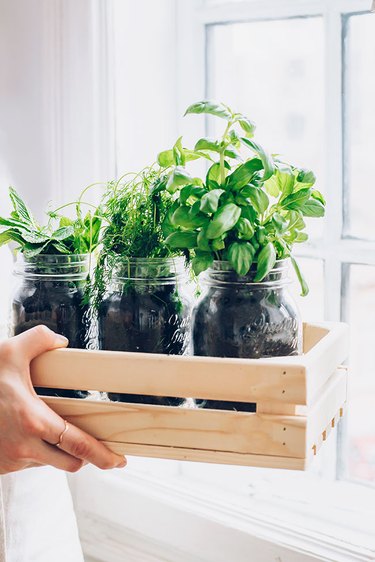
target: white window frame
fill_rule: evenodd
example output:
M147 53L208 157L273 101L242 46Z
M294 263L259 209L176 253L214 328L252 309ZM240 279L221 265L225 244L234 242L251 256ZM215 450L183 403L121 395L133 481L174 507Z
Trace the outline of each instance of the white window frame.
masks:
M233 467L233 478L238 485L226 487L199 477L199 470L209 475L211 466L188 468L188 463L130 459L129 467L123 475L100 474L93 469L87 469L73 480L82 540L87 553L100 560L123 561L125 551L133 561L166 559L171 561L220 562L229 560L263 562L287 560L291 562L310 562L314 559L351 562L375 560L375 489L336 479L336 473L332 456L334 435L321 452L323 464L330 464L331 472L325 481L284 471L260 470L251 472L251 480L245 488L246 478L244 471ZM206 97L205 52L205 27L217 23L289 18L299 16L324 16L326 49L325 73L326 95L326 148L330 154L326 167L327 214L323 239L313 241L298 253L303 257L323 259L325 264L325 307L327 320L339 320L341 316L341 290L342 269L346 263L375 265L375 243L342 237L343 161L342 49L341 18L345 14L369 10L370 0L252 0L207 6L203 0L176 0L177 81L176 88L176 125L188 141L205 132L202 120L182 120L184 109L193 101ZM237 542L240 546L234 558L231 549ZM213 474L219 467L212 467Z

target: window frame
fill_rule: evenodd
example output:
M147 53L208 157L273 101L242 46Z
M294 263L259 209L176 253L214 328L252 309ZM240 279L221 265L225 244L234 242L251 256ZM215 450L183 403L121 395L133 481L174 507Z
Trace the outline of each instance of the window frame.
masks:
M300 257L320 259L324 265L324 281L325 291L324 300L325 316L328 321L340 321L343 317L343 303L349 278L349 264L375 265L375 242L355 238L348 235L345 229L345 197L350 192L344 163L348 145L344 135L347 121L346 113L345 94L347 87L347 69L344 64L347 42L348 21L351 16L369 13L370 8L368 0L278 0L252 0L237 2L210 3L203 0L192 0L188 9L183 0L177 0L177 37L178 67L194 68L199 80L190 88L185 79L178 90L184 89L184 98L197 99L210 96L209 74L207 70L209 51L209 28L214 25L309 17L323 17L325 46L325 152L331 155L326 161L324 184L330 188L326 189L327 211L322 239L314 239L296 249L295 254ZM337 476L343 479L347 473L340 453L337 457ZM338 440L339 446L342 451L346 424L341 425ZM193 47L187 50L183 47L186 42ZM200 134L206 132L201 129Z

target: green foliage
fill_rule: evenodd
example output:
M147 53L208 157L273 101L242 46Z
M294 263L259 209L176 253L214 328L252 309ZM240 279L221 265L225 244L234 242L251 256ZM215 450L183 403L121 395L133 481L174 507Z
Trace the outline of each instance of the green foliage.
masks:
M159 154L158 161L167 174L166 185L168 191L174 194L175 200L170 220L173 231L168 233L166 243L171 248L184 250L191 258L194 271L198 274L212 265L214 259L227 260L239 275L246 275L253 267L256 281L263 281L278 260L290 257L294 244L305 242L307 238L304 217L323 217L325 210L325 200L321 193L314 189L315 175L311 170L300 169L276 159L254 140L255 124L243 114L234 112L224 104L206 100L191 104L184 114L204 114L220 118L225 122L223 135L219 139L199 138L192 151L184 148L180 137L172 149ZM187 162L204 157L211 162L204 179L193 177L186 168ZM309 289L293 257L292 261L304 295ZM244 159L240 149L250 151Z
M109 182L101 203L102 215L103 219L107 224L103 230L101 238L101 249L95 273L92 300L94 305L98 305L106 288L111 280L114 266L118 263L119 256L124 260L132 258L162 258L181 255L180 247L196 247L197 233L177 230L174 223L176 210L179 221L196 229L202 222L193 212L191 206L179 206L173 193L169 188L172 182L171 177L178 178L179 170L179 164L168 177L159 167L148 167L138 173L127 174L118 180ZM190 178L188 174L182 173L183 177ZM185 192L185 197L189 198L189 194ZM177 181L176 188L181 185ZM169 245L164 242L167 238Z
M34 257L40 254L83 254L90 253L98 246L101 223L101 218L98 210L88 211L86 215L82 216L82 206L87 204L80 199L76 202L65 205L61 208L47 213L48 223L44 226L39 225L33 216L31 211L14 188L9 187L9 195L13 208L9 218L0 217L0 246L13 241L16 245L16 250L21 252L27 257ZM76 218L72 220L60 214L59 210L74 204L76 211Z

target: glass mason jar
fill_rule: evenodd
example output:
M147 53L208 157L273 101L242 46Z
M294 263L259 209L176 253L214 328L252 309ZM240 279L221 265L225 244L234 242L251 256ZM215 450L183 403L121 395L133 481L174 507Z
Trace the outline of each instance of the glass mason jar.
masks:
M37 325L44 324L52 330L68 338L70 348L87 348L89 325L88 305L83 302L89 269L89 255L40 255L30 258L25 258L23 254L19 254L13 271L18 280L17 287L12 300L9 332L10 336L19 334ZM76 390L36 389L38 394L82 398L87 396L87 392Z
M112 281L105 294L98 310L99 349L109 350L152 353L174 355L181 355L188 351L190 331L190 319L191 309L186 290L187 280L184 258L119 258L113 270ZM108 393L109 398L116 401L178 406L184 402L184 398L147 396L128 394Z
M201 356L247 358L260 358L296 355L302 353L302 324L297 306L288 290L288 260L280 260L262 282L254 282L256 271L252 269L246 276L239 276L230 266L228 262L215 261L211 269L207 270L201 281L203 292L194 310L192 323L193 339L193 354ZM208 400L198 402L201 407L245 411L255 411L255 404ZM228 385L230 385L230 373L228 373Z

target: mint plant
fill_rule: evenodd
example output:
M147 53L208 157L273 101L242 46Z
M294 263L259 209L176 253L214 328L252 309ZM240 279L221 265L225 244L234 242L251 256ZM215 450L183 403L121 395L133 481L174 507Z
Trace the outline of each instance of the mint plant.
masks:
M101 224L100 212L95 207L84 215L82 211L82 205L91 205L83 202L80 197L76 202L67 204L54 211L47 212L47 224L43 227L36 221L31 211L14 188L10 186L9 193L13 210L8 218L0 217L0 246L12 241L16 243L16 250L22 252L26 258L31 258L41 254L83 254L90 253L98 246ZM76 217L71 219L59 213L63 208L74 205L76 209Z
M176 195L169 219L174 229L166 238L166 243L172 249L186 250L191 258L194 272L198 274L211 266L214 260L226 260L240 276L246 275L252 267L256 269L255 282L262 282L278 260L290 258L300 282L303 296L308 293L308 288L292 252L294 244L305 242L308 238L304 217L324 217L325 203L323 195L314 188L315 176L311 170L300 169L271 155L254 140L255 124L243 114L234 112L226 105L209 101L202 101L189 106L185 114L206 114L222 119L225 123L223 135L218 139L202 138L197 141L193 150L183 149L181 137L171 149L158 154L158 163L168 171L167 190ZM193 177L186 168L188 161L206 158L210 163L205 179Z

